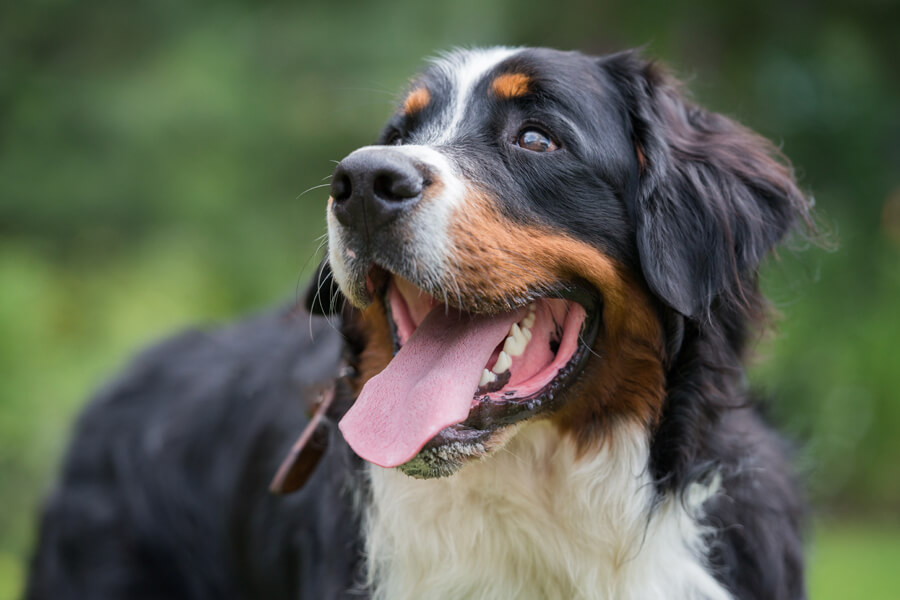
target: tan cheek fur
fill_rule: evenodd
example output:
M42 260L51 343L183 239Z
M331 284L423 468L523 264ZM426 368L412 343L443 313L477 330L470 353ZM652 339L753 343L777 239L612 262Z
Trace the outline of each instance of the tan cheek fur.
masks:
M603 320L600 334L593 350L600 357L590 360L584 373L570 389L564 406L553 418L565 430L571 431L582 445L603 437L596 435L598 429L606 429L613 420L623 417L634 418L648 426L656 422L663 403L665 380L663 365L664 347L661 325L648 293L623 267L594 247L548 228L512 223L497 213L487 198L479 197L467 201L452 225L453 264L457 266L456 283L469 296L517 298L527 291L560 281L582 278L598 289L603 296Z
M353 382L354 392L357 396L365 383L383 370L393 358L393 343L387 319L384 303L381 298L375 298L371 303L362 313L357 315L359 321L358 325L362 330L366 340L365 346L359 357L357 367L358 375Z
M661 325L647 291L621 265L591 246L548 228L511 223L496 212L485 197L468 200L451 225L451 236L454 257L451 274L466 306L489 297L521 298L531 289L539 289L555 282L583 279L598 289L603 297L603 316L600 332L592 350L598 357L590 359L584 371L567 391L567 400L551 419L563 430L570 433L584 452L605 438L615 421L624 418L637 421L649 427L657 421L663 404L665 381L663 362L664 345ZM356 393L369 379L382 371L393 357L393 345L382 298L376 298L358 318L368 340L359 360Z

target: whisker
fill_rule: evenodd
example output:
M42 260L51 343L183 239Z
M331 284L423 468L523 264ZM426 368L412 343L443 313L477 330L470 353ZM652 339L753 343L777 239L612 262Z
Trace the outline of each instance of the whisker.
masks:
M584 339L581 333L579 331L578 338L579 342L593 355L599 359L602 359L602 356L593 349Z
M299 301L300 290L303 280L301 280L302 273L306 270L311 260L318 255L321 249L327 241L327 233L315 239L319 242L316 248L308 257L300 269L297 276L297 281L295 286L294 297L295 302Z
M299 199L304 195L309 192L313 190L331 186L330 185L330 183L324 183L326 184L321 184L313 186L301 193L295 198L295 200Z

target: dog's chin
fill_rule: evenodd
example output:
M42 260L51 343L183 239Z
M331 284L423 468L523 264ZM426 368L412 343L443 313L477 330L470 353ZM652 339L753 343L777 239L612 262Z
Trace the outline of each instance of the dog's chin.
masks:
M435 434L428 434L410 443L412 457L395 464L371 461L384 466L394 467L414 478L431 478L451 476L468 463L484 459L501 449L526 421L548 417L567 402L567 391L593 354L591 349L598 335L600 302L596 293L581 284L556 285L550 295L534 294L509 310L499 310L489 315L446 305L407 279L383 270L369 276L368 291L382 298L396 356L409 344L407 356L403 361L401 372L415 371L417 365L407 366L409 354L437 348L433 341L423 340L426 335L446 335L435 322L448 321L447 329L475 330L465 332L488 358L483 365L474 358L464 361L460 378L471 382L473 369L481 372L477 385L457 391L456 403L469 402L468 410L448 426L436 418L424 417L424 421L439 423L442 428ZM497 331L499 322L500 339L477 340L482 335L476 328ZM449 411L436 399L434 409L427 402L418 404L436 412ZM420 395L429 393L399 380L396 389L403 389L406 384ZM430 374L416 372L413 376L427 381ZM438 362L436 369L447 370L448 365ZM510 300L503 299L492 303L501 306ZM392 393L395 388L389 385L381 389ZM436 391L435 398L447 396ZM451 376L451 387L457 384Z
M470 430L459 426L448 427L430 440L414 458L395 468L409 476L421 479L427 479L453 476L467 464L480 460L487 459L496 452L500 451L524 424L538 416L509 425L498 425L493 429L485 431Z

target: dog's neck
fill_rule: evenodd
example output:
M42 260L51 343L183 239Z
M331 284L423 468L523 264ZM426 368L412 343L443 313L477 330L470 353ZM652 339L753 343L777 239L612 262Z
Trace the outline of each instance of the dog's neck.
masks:
M717 486L690 489L685 498L657 498L647 467L648 451L647 433L638 427L620 426L596 453L577 459L575 447L546 421L525 425L505 448L481 462L469 465L450 478L415 480L395 470L371 467L372 500L367 518L367 552L371 583L375 599L462 598L501 599L518 598L596 598L613 599L693 598L726 599L730 597L705 567L707 531L699 524L703 504Z

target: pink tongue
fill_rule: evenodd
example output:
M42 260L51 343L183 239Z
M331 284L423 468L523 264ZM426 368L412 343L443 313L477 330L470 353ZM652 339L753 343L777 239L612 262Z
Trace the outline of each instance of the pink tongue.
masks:
M354 404L338 424L347 442L360 457L383 467L398 466L412 459L431 438L444 428L464 421L467 417L483 370L496 346L504 340L511 326L521 315L521 310L494 317L474 316L453 311L445 315L445 306L437 306L429 313L386 368L366 384Z

